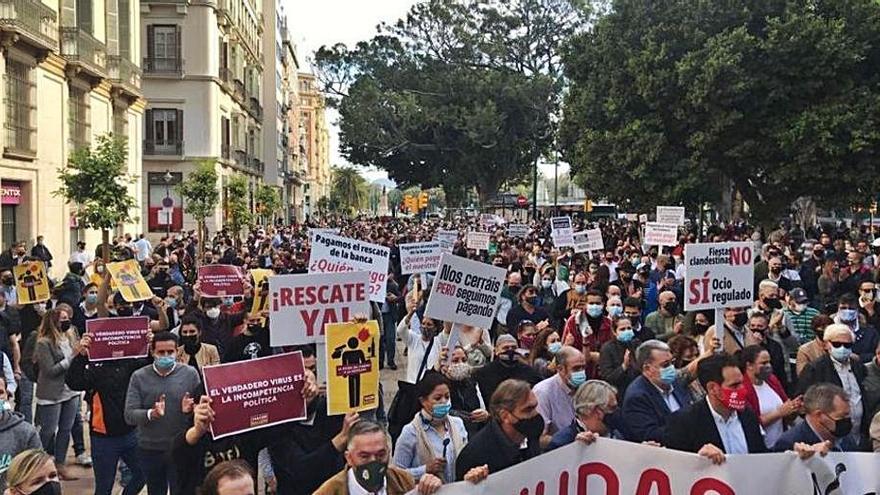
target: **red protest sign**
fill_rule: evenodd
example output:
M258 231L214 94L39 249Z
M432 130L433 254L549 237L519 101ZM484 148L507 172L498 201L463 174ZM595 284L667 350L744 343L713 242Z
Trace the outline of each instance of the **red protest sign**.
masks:
M301 393L306 381L302 353L296 352L213 366L203 367L205 389L212 400L211 406L215 413L215 419L211 426L212 437L216 439L256 429L306 418L306 402Z
M199 267L198 272L198 279L200 286L200 291L203 296L208 297L242 296L244 292L242 276L241 272L238 267L231 265L204 265Z
M130 358L138 358L147 356L149 343L147 337L150 330L150 318L145 316L128 317L101 318L86 321L86 331L91 335L91 342L89 348L89 361L101 361Z

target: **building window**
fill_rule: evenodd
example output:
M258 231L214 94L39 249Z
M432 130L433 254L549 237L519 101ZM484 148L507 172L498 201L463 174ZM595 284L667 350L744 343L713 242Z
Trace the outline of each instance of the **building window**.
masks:
M36 143L35 139L36 129L33 124L36 107L34 72L32 67L7 57L5 81L6 136L5 147L6 152L36 154Z
M226 117L221 117L221 155L223 159L230 159L231 155L231 129L230 120Z
M88 146L90 137L89 104L89 92L83 89L71 85L69 92L69 117L71 146L75 149Z
M147 174L148 184L148 196L149 200L148 209L148 232L163 232L178 231L183 228L183 211L182 198L175 188L182 180L182 173L176 172L151 172Z
M146 28L148 37L147 44L148 55L144 64L144 71L152 73L180 73L182 69L181 35L179 27L175 25L151 25Z
M145 154L156 155L183 155L183 111L176 109L148 109L145 114L145 130L146 136L144 150Z

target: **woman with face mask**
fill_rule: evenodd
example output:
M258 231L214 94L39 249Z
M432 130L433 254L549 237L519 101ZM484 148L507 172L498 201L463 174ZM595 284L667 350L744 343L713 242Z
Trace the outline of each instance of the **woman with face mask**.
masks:
M563 345L559 334L554 328L548 327L538 332L528 357L527 362L540 374L542 378L547 378L556 373L556 357Z
M452 407L450 396L449 383L443 375L430 372L416 386L417 396L422 408L415 416L410 424L404 426L394 450L394 464L405 469L417 480L427 473L433 475L447 483L455 481L455 460L467 442L468 435L463 422L460 418L448 415Z
M466 352L461 346L456 346L450 355L449 362L443 369L443 373L448 380L452 407L450 414L462 419L469 436L473 435L485 425L489 418L484 399L480 390L472 376L474 368L469 364Z
M3 495L58 495L62 494L59 473L51 456L43 451L36 449L31 449L18 454L12 461L7 472L7 481L8 487Z
M784 390L781 382L773 373L773 369L770 363L770 355L763 347L756 345L746 346L740 357L743 374L743 383L746 393L746 407L752 410L758 417L764 431L765 444L768 448L773 446L784 431L784 421L798 413L803 404L800 398L789 399Z

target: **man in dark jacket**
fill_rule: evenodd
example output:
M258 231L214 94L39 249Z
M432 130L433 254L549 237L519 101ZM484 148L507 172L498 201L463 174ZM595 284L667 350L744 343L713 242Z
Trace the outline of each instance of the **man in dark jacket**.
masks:
M13 412L10 405L12 398L5 379L0 372L0 490L6 490L5 474L13 458L18 454L29 449L42 449L42 445L38 434L33 425L26 421L21 414ZM0 364L4 358L0 356Z
M16 242L7 250L0 253L0 270L10 270L15 266L24 262L26 253L25 248L25 242Z
M476 371L475 378L484 397L491 397L500 383L508 379L514 379L526 381L533 386L542 380L540 374L531 366L523 362L517 351L517 343L515 338L507 333L498 337L496 342L495 353L496 359Z
M66 303L72 307L77 307L82 299L82 295L86 284L83 280L83 276L85 273L83 266L80 262L72 262L68 264L69 271L62 280L61 285L56 288L59 303Z
M36 239L36 244L32 248L30 253L32 257L42 261L45 263L47 268L50 268L52 265L53 256L47 247L43 243L43 236L39 235Z
M695 453L708 458L715 464L723 463L726 454L767 453L758 417L746 407L745 390L743 383L743 375L736 362L731 356L720 354L699 361L697 373L700 383L707 392L706 397L687 408L679 411L670 416L662 445L670 448Z
M627 387L640 374L635 362L635 350L641 342L635 336L633 324L628 318L620 318L614 322L614 339L605 343L601 348L599 362L599 377L617 388L619 397L622 398Z
M397 310L399 302L402 298L399 286L395 279L393 271L389 269L386 291L386 300L381 304L382 323L383 325L380 343L379 364L380 369L383 369L387 363L388 368L392 370L398 370L395 362L396 340L396 327L398 320L398 314Z
M811 386L804 396L805 420L782 434L771 449L776 452L782 452L795 449L795 445L799 443L810 445L825 442L829 443L829 450L846 452L858 450L856 444L850 435L853 426L850 414L849 397L841 387L827 383Z
M191 316L200 320L200 327L202 331L202 341L216 346L222 357L234 338L233 330L244 323L247 313L246 309L235 313L222 313L220 306L222 301L218 298L201 297L200 301L201 309L194 311Z

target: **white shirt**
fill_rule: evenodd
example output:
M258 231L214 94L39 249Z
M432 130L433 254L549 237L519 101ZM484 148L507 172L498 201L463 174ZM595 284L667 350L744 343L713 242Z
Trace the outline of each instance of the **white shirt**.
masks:
M70 257L70 262L80 262L84 266L89 265L92 261L93 255L86 251L74 251Z
M151 255L152 249L151 243L146 238L142 238L133 243L137 250L136 258L140 261L144 261L147 257Z
M849 363L843 365L831 357L831 361L841 381L842 387L850 397L851 418L854 426L853 431L857 432L863 416L863 409L861 392L856 378L851 369Z
M748 454L748 446L743 428L736 412L732 410L730 415L726 420L712 408L711 403L707 402L723 445L726 454Z
M424 341L421 334L421 323L417 317L413 317L411 321L406 344L408 349L407 358L407 366L406 381L415 384L420 377L416 376L428 346L430 342ZM436 336L435 341L430 354L426 362L425 371L432 369L439 360L441 344Z
M355 477L352 469L348 469L347 478L348 491L349 495L387 495L386 489L384 485L378 492L369 492L364 489L357 481Z
M760 412L765 413L775 411L784 403L777 393L765 382L760 385L754 384L755 389L759 404ZM763 426L765 445L769 448L774 445L783 432L783 422L781 418L769 424Z
M673 385L670 385L668 391L652 383L659 392L660 392L661 396L668 407L671 413L678 411L681 407L678 401L673 393L674 387Z

